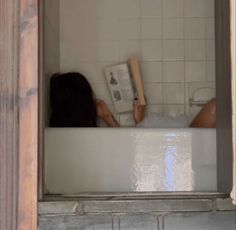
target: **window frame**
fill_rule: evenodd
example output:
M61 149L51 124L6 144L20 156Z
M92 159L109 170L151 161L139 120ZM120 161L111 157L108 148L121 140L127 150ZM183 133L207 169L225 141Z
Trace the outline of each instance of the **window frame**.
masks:
M231 198L232 198L234 204L236 204L236 143L235 139L236 135L236 4L234 0L230 0L231 6L231 57L232 77L231 84L232 90L232 134L233 154L233 186L231 194Z
M225 1L223 0L215 0L215 11L218 16L216 22L216 46L217 54L216 63L217 73L216 80L218 85L224 85L224 88L219 89L216 93L218 95L224 94L225 96L224 100L218 100L217 102L223 109L216 111L219 113L225 112L225 100L229 102L227 105L228 115L227 117L221 116L223 118L217 128L217 141L219 150L217 154L218 161L218 192L223 193L229 194L231 190L232 186L232 146L232 133L231 126L232 128L231 117L231 85L227 79L222 80L221 76L225 75L230 76L231 67L230 46L230 19L229 15L230 5L230 0ZM41 180L40 178L39 188L40 186L39 194L41 194L40 199L43 200L45 192L43 190L43 179L44 177L43 172L43 168L44 167L40 166L41 172L39 173ZM41 147L41 153L39 159L40 165L43 164L43 147ZM41 128L44 123L43 114L41 114ZM107 197L115 196L107 193L102 194ZM43 82L41 82L40 92L44 92L43 91ZM90 197L94 197L94 193L86 194ZM42 93L40 99L41 97L41 106L42 106L43 97ZM43 145L43 137L39 142ZM79 195L74 197L83 197L83 194ZM222 148L222 143L227 143L227 145L223 144L224 148ZM45 111L42 107L39 111ZM41 55L43 55L42 48L41 46ZM122 194L117 194L118 197L123 195ZM225 167L230 171L226 172ZM97 193L97 197L101 196ZM223 125L228 123L228 126ZM39 136L42 137L42 132ZM41 28L41 35L43 32ZM43 131L44 127L40 129ZM43 25L42 21L40 25ZM42 47L42 42L40 42L40 43ZM137 193L134 193L134 197ZM221 36L224 34L226 36ZM159 193L154 193L157 195ZM43 76L40 77L43 79ZM42 60L42 56L40 59Z
M218 188L219 196L230 193L232 186L232 141L232 131L230 127L232 126L231 119L231 85L227 80L229 79L222 79L223 74L230 76L230 58L230 47L229 43L230 39L230 18L228 13L230 9L230 0L215 0L215 11L218 16L216 23L216 48L217 52L216 57L216 63L217 73L216 80L218 85L224 85L224 88L217 90L216 94L218 95L225 94L225 99L216 101L223 109L216 111L223 114L226 108L228 111L227 117L221 116L220 124L217 127L217 147L218 151L217 156L219 162L217 166ZM118 198L128 195L128 197L138 197L138 196L142 197L146 194L147 200L151 193L141 193L137 192L133 193L119 193L109 194L111 193L94 194L93 192L84 194L82 193L74 196L74 198L83 198L84 196L95 199L103 197L105 200L115 196ZM40 181L39 188L40 200L48 199L49 198L43 188L44 169L42 165L40 167L41 172L39 174ZM41 111L41 130L44 131L44 121L42 112L45 109L41 107L40 111ZM40 87L41 97L41 106L43 105L43 90L44 84L42 81ZM43 164L43 147L40 147L41 151L39 159L40 164ZM186 194L184 193L180 193L176 196L176 192L169 193L170 198ZM155 192L153 196L161 196L161 193ZM42 40L41 41L41 55L43 55ZM206 194L214 196L216 194L206 192ZM39 142L43 145L43 137ZM226 167L230 171L224 172ZM193 192L197 197L200 194ZM229 102L226 106L225 104L225 100ZM43 33L43 29L41 27L41 34ZM43 10L43 6L41 4L41 10ZM43 25L43 21L40 22L41 25ZM223 124L228 124L228 127L227 127ZM42 20L42 11L41 13L41 20ZM39 78L43 79L43 75ZM40 133L40 137L42 137L42 133ZM221 144L226 142L227 144ZM40 66L43 67L42 63ZM42 60L41 56L40 60Z
M3 46L1 49L1 55L5 55L0 60L1 71L0 78L6 88L0 88L0 94L6 96L0 100L1 112L6 110L5 117L1 118L1 123L9 129L0 129L0 132L2 140L9 140L0 143L0 155L1 159L0 164L1 169L0 180L0 200L3 204L0 206L1 224L0 226L3 230L8 228L22 230L28 229L37 230L37 205L38 201L48 199L44 196L43 189L43 132L44 127L43 116L43 99L42 62L42 54L40 44L42 41L42 34L40 28L42 28L41 1L37 0L0 0L1 21L0 31L6 38L0 36ZM137 193L133 194L125 194L126 198L120 195L120 199L156 199L151 193L142 194ZM227 156L228 161L220 165L221 169L218 175L219 177L224 168L232 167L232 152L222 151L219 157ZM220 8L225 10L225 14L229 14L229 5L230 0L216 0L216 11ZM221 19L220 26L229 25L229 21ZM224 47L228 47L226 43L230 41L229 33L224 40ZM236 109L235 100L235 93L232 97L233 101L232 106L234 110ZM228 69L230 57L223 66ZM165 197L160 198L162 199L173 198L170 193ZM115 195L103 194L105 199ZM97 194L90 194L96 201ZM233 120L235 125L236 115L233 113ZM8 173L7 169L15 168ZM226 195L230 187L227 186ZM233 82L235 82L235 76L233 75ZM189 198L183 194L181 195L185 198ZM234 125L233 130L235 132L236 127ZM191 193L192 198L196 195ZM233 62L234 69L236 64ZM222 183L222 189L225 189ZM235 35L231 39L235 39ZM235 56L231 59L235 60ZM230 138L232 142L232 135Z

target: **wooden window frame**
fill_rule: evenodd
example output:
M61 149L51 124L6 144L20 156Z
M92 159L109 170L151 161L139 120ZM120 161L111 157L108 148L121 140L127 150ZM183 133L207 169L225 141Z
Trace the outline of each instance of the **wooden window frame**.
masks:
M38 75L38 0L0 0L0 56L0 140L0 229L9 230L29 230L37 230L37 209L38 195L37 195L38 171Z

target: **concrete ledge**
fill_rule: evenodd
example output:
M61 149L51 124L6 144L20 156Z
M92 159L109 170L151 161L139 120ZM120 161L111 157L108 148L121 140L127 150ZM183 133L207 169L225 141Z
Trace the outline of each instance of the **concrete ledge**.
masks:
M85 213L137 213L160 212L175 212L179 211L182 212L189 211L187 212L196 211L212 211L212 202L209 200L146 200L144 201L92 201L84 202L83 208Z
M141 213L164 212L205 212L213 210L213 204L211 200L205 199L181 199L176 200L123 200L101 201L66 201L44 202L39 202L39 215L52 215L56 214L69 215L96 213Z
M222 229L229 230L235 230L236 228L236 213L234 212L226 212L222 211L222 212L192 213L172 213L165 216L164 221L164 230L185 230L189 229L200 230L224 230Z
M217 199L216 202L216 209L219 211L235 211L236 209L236 205L233 205L232 201L229 197L228 199Z
M39 230L93 230L114 230L113 217L108 215L98 215L78 216L72 215L74 216L64 215L57 215L53 216L39 216ZM119 230L121 229L117 228L115 229Z
M58 214L68 215L77 214L78 202L74 202L70 201L64 202L58 201L56 202L40 202L38 206L38 214L41 215L51 215Z
M161 214L157 213L141 214L100 214L76 215L39 215L39 230L76 230L81 229L85 230L90 230L94 229L99 230L154 230L185 230L189 229L200 230L220 230L224 229L229 230L236 230L236 211L220 211L218 212L195 212L173 213L169 213Z

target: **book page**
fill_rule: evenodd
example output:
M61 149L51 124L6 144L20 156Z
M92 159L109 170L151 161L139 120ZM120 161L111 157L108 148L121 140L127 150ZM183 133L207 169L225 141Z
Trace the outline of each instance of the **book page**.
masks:
M108 86L116 111L119 113L131 111L133 110L133 104L134 94L132 85L129 71L128 66L127 64L119 64L121 65L117 65L105 68L105 73Z

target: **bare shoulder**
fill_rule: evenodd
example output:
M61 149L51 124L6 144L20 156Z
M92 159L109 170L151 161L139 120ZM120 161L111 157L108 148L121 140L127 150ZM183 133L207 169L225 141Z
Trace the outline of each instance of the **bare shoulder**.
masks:
M216 98L214 98L210 100L206 105L207 106L208 105L212 106L216 106Z
M205 105L202 109L193 120L190 126L192 127L205 128L214 128L216 125L216 99L214 98L207 103Z

